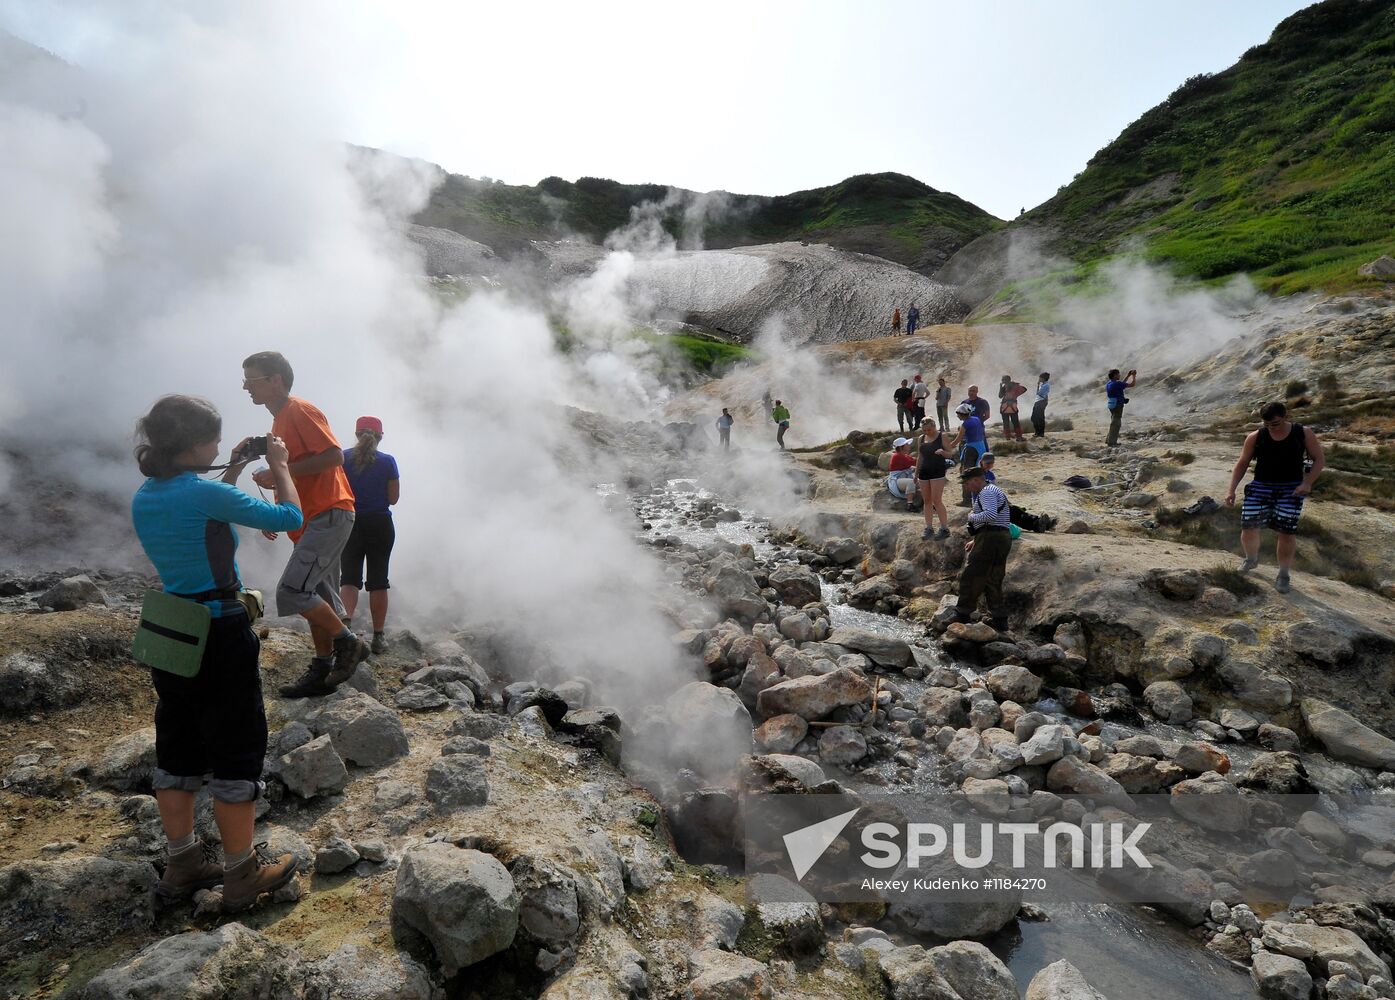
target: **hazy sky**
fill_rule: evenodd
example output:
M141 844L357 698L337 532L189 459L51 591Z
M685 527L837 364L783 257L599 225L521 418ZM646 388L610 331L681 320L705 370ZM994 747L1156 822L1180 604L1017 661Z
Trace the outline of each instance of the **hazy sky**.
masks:
M265 43L254 59L299 62L305 86L324 88L322 103L345 139L435 161L452 171L528 184L552 173L571 179L584 175L742 193L778 194L831 183L857 172L898 171L962 196L1003 218L1042 202L1083 167L1090 155L1192 74L1223 70L1304 3L1293 0L977 0L806 0L714 0L692 5L620 2L445 3L425 0L320 5L291 0L262 26ZM181 8L164 0L2 1L3 25L75 62L96 55L140 58L139 45L130 45L131 24ZM187 3L182 10L214 31L229 16L212 3ZM119 8L127 43L117 48L104 21Z

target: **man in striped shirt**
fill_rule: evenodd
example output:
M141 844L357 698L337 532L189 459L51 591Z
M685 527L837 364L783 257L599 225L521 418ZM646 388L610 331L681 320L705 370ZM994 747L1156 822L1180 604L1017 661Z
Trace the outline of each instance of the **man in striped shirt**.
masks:
M1010 526L1011 508L1008 496L1001 488L986 481L982 468L974 467L961 473L961 481L971 496L971 510L967 524L972 537L966 545L966 560L959 580L957 610L959 621L968 621L977 607L981 596L986 596L993 626L1001 631L1007 627L1007 614L1003 599L1002 585L1011 544Z

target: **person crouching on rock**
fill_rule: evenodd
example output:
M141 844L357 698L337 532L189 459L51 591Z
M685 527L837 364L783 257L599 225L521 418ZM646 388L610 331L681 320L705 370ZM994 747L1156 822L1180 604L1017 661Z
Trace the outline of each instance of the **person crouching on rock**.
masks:
M161 669L150 670L155 691L156 764L152 781L168 848L168 863L155 892L164 902L187 898L198 889L223 884L225 910L241 909L292 879L297 867L294 855L269 856L253 844L255 799L261 794L267 735L259 667L260 641L238 596L242 586L235 557L238 539L234 523L268 531L292 531L302 526L301 502L288 469L288 449L279 437L267 436L266 457L279 499L275 504L250 496L233 485L249 459L251 438L239 443L221 482L200 478L195 472L208 470L218 455L222 419L213 405L194 396L173 395L161 398L139 422L136 459L146 479L131 502L135 531L167 594L206 606L210 615L206 644L197 673L188 677ZM202 843L194 833L195 796L207 777L223 851L221 865L214 847Z
M898 500L905 501L908 510L914 509L913 499L915 487L915 458L910 454L911 442L909 438L899 437L894 440L889 463L889 475L887 485L889 492Z
M966 560L958 586L957 616L959 621L967 622L977 607L980 597L986 597L993 627L1005 631L1008 623L1002 588L1007 560L1011 545L1009 498L1000 488L987 482L982 468L967 468L961 475L961 480L972 498L968 526L972 538L965 544Z

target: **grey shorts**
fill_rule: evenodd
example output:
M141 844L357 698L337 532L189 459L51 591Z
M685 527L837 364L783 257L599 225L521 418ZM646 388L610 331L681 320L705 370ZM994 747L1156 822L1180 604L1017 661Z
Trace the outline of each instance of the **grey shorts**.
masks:
M352 511L334 509L317 514L307 523L278 584L276 594L277 613L281 616L298 614L311 609L322 599L342 618L344 610L339 594L341 554L352 531L355 515Z

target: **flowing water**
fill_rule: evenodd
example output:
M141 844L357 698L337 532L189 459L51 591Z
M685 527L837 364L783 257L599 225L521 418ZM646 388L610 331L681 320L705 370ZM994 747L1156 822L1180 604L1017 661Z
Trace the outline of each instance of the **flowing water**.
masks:
M1210 954L1177 924L1143 906L1057 903L1040 905L1049 918L1043 921L1020 921L985 943L1007 964L1023 988L1038 970L1064 958L1080 969L1092 986L1112 1000L1251 1000L1255 996L1247 973ZM651 525L651 533L700 546L719 538L737 545L750 544L758 562L770 563L781 551L770 539L765 523L747 516L703 528L698 522L699 503L717 499L688 480L671 480L663 492L636 498L636 511ZM851 607L841 601L838 584L823 582L823 596L834 626L850 626L925 644L926 630L894 617ZM870 781L853 774L838 774L839 781L854 791L885 791L888 785L902 791L945 789L945 777L928 754L908 785L891 781L899 768L890 762L872 769L877 777ZM1186 741L1197 737L1187 730L1159 724L1134 727L1107 722L1106 731L1119 738L1144 732L1163 740ZM927 686L922 682L899 676L889 681L900 691L902 704L913 705ZM1066 715L1052 698L1031 707L1064 720ZM926 663L941 656L932 645L920 655ZM1255 751L1241 748L1237 764L1244 763ZM1235 744L1226 749L1235 758Z

